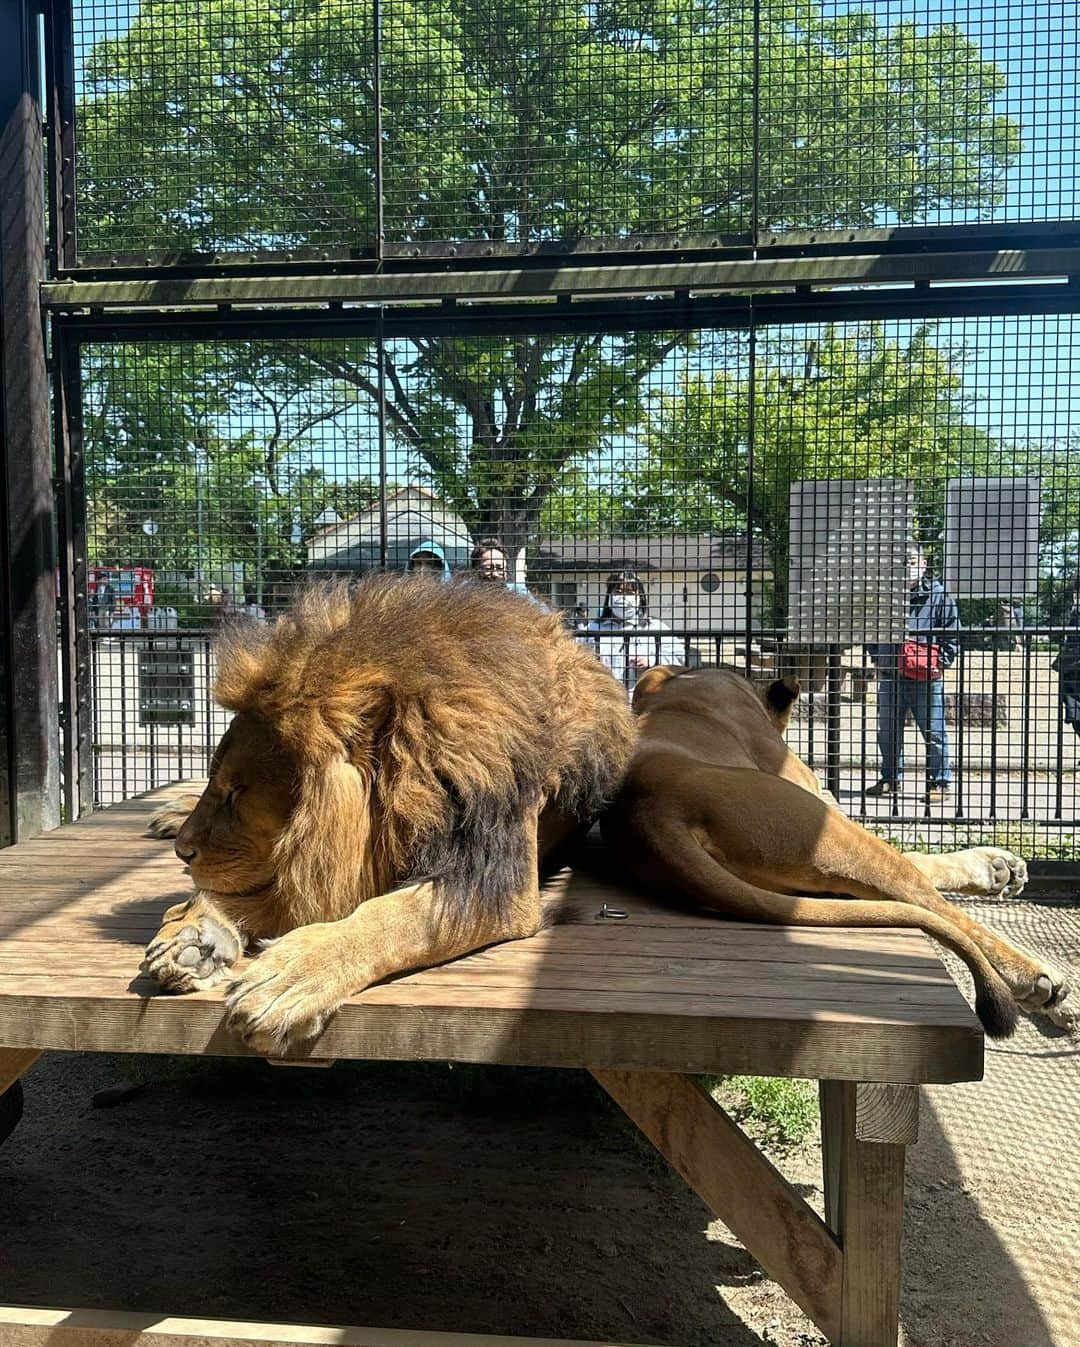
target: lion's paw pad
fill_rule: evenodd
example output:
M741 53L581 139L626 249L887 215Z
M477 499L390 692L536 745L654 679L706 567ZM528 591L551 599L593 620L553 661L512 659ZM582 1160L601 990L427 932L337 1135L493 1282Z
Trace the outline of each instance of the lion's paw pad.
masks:
M1024 860L1006 849L994 847L981 847L974 850L987 866L986 892L988 896L1015 897L1025 888L1028 878L1027 864Z
M182 918L163 927L147 948L141 968L167 990L180 992L207 989L226 981L241 952L240 943L234 933L213 918L203 914L186 921Z
M1044 1017L1059 1028L1075 1031L1080 1025L1080 1018L1075 1008L1066 1003L1070 990L1069 985L1057 971L1046 970L1035 978L1030 990L1026 994L1017 996L1018 1003L1027 1013Z

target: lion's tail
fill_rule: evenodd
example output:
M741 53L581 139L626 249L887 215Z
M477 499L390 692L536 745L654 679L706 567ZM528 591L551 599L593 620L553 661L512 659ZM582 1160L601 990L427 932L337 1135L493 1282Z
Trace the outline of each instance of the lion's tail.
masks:
M1013 996L996 970L974 941L945 918L928 910L892 900L836 899L781 894L747 883L721 865L697 842L688 847L665 851L666 877L676 882L685 896L732 919L795 926L842 927L899 927L920 929L941 941L963 959L973 976L976 993L975 1010L988 1036L1004 1039L1015 1030L1019 1014Z

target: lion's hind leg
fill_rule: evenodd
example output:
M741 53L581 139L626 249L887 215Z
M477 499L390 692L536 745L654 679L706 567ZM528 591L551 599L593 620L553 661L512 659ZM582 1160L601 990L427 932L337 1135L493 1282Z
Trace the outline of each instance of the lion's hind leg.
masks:
M703 768L689 776L683 771L678 788L664 797L649 788L616 820L611 840L626 847L642 878L656 887L675 888L691 900L736 919L797 926L918 927L942 941L964 959L975 979L977 1012L990 1036L1005 1037L1015 1028L1017 1009L1011 990L970 929L977 924L949 905L901 855L821 800L788 781L749 769Z
M1009 898L1017 896L1026 886L1028 875L1026 862L1007 849L990 846L981 846L938 855L919 852L904 852L905 858L928 878L940 892L975 897L996 897Z
M892 922L888 924L916 924L960 953L975 975L978 964L965 954L965 947L976 949L1025 1012L1044 1015L1059 1027L1073 1028L1075 1015L1063 1006L1070 988L1057 968L1009 943L944 898L927 875L901 853L836 810L832 810L805 793L796 801L786 783L763 775L753 790L754 808L765 818L784 819L784 826L774 829L767 850L760 847L760 825L756 832L758 854L739 854L738 839L746 834L723 815L735 806L722 802L713 828L729 848L727 862L744 879L772 888L843 894L861 902L847 907L849 924L862 924L854 911L865 904L903 904L931 915L934 921ZM843 923L842 907L837 921Z

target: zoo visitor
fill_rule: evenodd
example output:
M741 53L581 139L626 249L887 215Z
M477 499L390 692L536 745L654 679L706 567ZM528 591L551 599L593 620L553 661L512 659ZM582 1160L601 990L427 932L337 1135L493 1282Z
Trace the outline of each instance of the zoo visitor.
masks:
M919 544L911 543L907 556L907 576L910 589L908 621L909 639L899 644L868 644L867 651L876 668L878 679L878 741L881 758L881 778L865 792L869 796L896 795L903 772L904 729L907 713L911 713L926 745L926 800L943 799L950 794L949 746L945 721L944 673L958 657L959 638L939 634L943 631L959 631L960 622L956 603L939 580L927 576L926 558Z
M682 665L685 661L682 643L672 638L665 639L647 634L670 631L666 623L649 616L647 591L643 583L632 569L612 573L607 582L605 602L598 618L588 624L584 631L602 661L631 694L641 673L654 665Z
M1080 737L1080 576L1073 581L1071 608L1067 624L1072 629L1065 635L1058 655L1050 666L1059 674L1059 691L1064 720Z

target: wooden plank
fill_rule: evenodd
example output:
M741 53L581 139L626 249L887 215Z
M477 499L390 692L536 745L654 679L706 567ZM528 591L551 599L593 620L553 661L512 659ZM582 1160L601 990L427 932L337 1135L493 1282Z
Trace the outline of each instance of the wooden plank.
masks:
M826 1209L834 1214L836 1233L844 1253L842 1270L841 1323L835 1347L896 1347L898 1332L905 1149L903 1145L860 1141L856 1136L857 1083L826 1080L821 1085L831 1132Z
M339 1326L326 1326L172 1317L152 1313L0 1306L0 1347L242 1347L372 1347L618 1347L613 1343L577 1343L565 1340Z
M638 992L713 995L718 987L750 999L779 993L782 997L887 1001L906 996L923 1004L955 1004L957 993L952 983L914 969L878 973L869 968L839 965L832 967L712 960L674 961L646 957L578 956L573 953L523 959L507 956L487 959L477 956L399 977L396 986L438 985L460 981L488 987L558 987L587 990L624 989ZM53 941L10 939L0 943L0 974L92 972L99 976L128 973L137 967L146 941L102 932L97 939L66 937Z
M2 1094L24 1074L41 1055L41 1051L34 1049L0 1048L0 1094Z
M830 1339L839 1336L843 1257L838 1244L821 1220L698 1082L686 1076L670 1073L596 1071L596 1079L703 1200Z
M705 1015L640 1013L592 1003L590 1014L560 996L538 993L532 1006L526 996L518 1006L455 1003L386 1005L354 1001L341 1009L317 1040L293 1055L378 1060L434 1060L528 1065L765 1074L910 1083L979 1079L982 1071L983 1040L974 1021L964 1027L921 1022L868 1025L840 1012L820 1012L811 1019L744 1014L730 1023ZM223 1028L223 1004L214 994L179 997L89 994L83 997L43 995L26 986L19 996L0 996L0 1042L15 1047L232 1056L251 1055L238 1038Z
M619 988L528 985L517 987L491 986L464 974L458 979L432 978L429 982L407 978L366 989L345 1004L352 1006L476 1007L517 1012L547 1009L599 1015L621 1012L649 1015L662 1019L669 1015L700 1017L734 1029L743 1018L776 1018L804 1024L830 1018L873 1033L890 1025L931 1026L970 1030L978 1024L962 999L943 996L933 1004L917 997L906 1001L898 988L890 998L837 994L825 983L820 991L797 988L789 994L764 989L759 996L682 992L662 993ZM87 1000L126 1000L132 995L157 1000L162 996L153 982L139 974L137 963L119 974L103 976L93 969L47 973L0 973L0 1012L6 1002L30 995L65 1001L77 997ZM202 992L169 998L184 1006ZM219 1003L220 989L204 995Z

